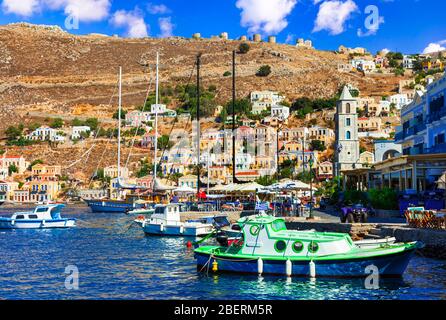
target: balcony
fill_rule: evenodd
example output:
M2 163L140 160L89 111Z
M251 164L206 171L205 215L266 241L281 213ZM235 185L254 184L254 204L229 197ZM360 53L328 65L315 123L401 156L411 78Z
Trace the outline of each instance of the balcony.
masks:
M441 120L442 118L446 117L446 108L442 107L440 111L436 112L431 112L427 117L427 123L431 123L435 121Z
M425 153L429 154L433 154L446 153L446 143L442 143L434 146L430 148L426 148L425 151Z

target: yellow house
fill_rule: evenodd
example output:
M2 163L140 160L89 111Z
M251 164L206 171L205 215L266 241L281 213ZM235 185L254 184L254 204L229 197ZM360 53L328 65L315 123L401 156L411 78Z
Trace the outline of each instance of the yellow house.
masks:
M56 166L52 166L41 164L37 164L32 167L32 174L33 176L44 175L61 176L62 171L61 166L55 165Z
M42 181L34 180L29 183L29 189L30 195L29 197L31 202L35 202L53 200L57 200L58 196L61 189L60 185L58 181L52 181L48 180Z

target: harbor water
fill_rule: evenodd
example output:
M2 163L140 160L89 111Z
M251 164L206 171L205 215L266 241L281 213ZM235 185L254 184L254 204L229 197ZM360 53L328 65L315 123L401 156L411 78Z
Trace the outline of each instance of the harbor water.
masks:
M263 277L242 275L197 273L193 250L186 247L187 238L146 237L140 228L132 223L133 218L122 214L93 214L86 208L68 208L62 211L64 217L78 218L78 227L70 229L44 230L0 230L0 299L222 299L290 299L295 300L308 299L312 300L323 299L343 300L350 299L446 299L446 261L429 259L417 255L412 260L402 279L380 279L378 289L366 289L364 279L317 279L313 281L305 278ZM73 270L78 270L78 288L69 285ZM4 214L15 210L2 208Z

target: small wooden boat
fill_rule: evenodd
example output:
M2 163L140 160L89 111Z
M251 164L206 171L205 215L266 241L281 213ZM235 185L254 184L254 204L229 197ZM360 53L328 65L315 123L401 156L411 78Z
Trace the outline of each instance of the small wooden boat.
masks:
M264 274L274 274L291 276L330 277L365 277L370 274L370 268L375 267L380 276L386 277L393 276L402 276L415 250L423 246L419 242L384 244L368 247L362 247L355 244L348 234L335 233L295 231L287 230L284 219L270 216L254 216L240 219L238 223L242 228L243 235L241 239L237 239L227 246L203 246L196 249L195 254L198 270L204 271Z
M38 206L33 211L27 212L16 212L10 217L0 217L0 229L32 229L55 228L67 228L75 226L76 219L72 219L62 218L60 214L61 210L66 206L62 204L50 204Z
M199 237L208 235L214 231L214 225L200 222L181 222L180 215L180 204L168 204L166 205L155 205L155 211L148 219L142 220L140 217L134 221L142 227L145 233L149 235L174 236L184 236Z

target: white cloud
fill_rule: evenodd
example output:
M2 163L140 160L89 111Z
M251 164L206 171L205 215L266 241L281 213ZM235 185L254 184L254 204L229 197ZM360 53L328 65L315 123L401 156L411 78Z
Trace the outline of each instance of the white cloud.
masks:
M173 34L173 30L174 26L171 21L171 17L167 17L163 18L159 18L158 20L159 26L161 32L159 36L163 38L167 37L171 37Z
M424 49L423 54L427 54L434 53L446 50L446 48L442 46L442 44L446 44L446 41L441 41L437 43L431 43Z
M40 0L3 0L2 3L2 9L4 13L9 14L14 14L25 17L30 17L40 9Z
M157 4L149 3L147 6L147 10L152 14L167 14L171 12L171 11L166 5L162 4Z
M77 17L79 21L91 22L103 20L108 17L111 5L111 0L3 0L2 4L2 8L5 13L10 13L22 16L30 17L36 13L46 10L57 11L63 9L66 15L73 15Z
M275 34L280 32L288 26L287 16L291 13L297 2L297 0L237 0L236 5L237 8L242 10L241 15L241 25L248 28L249 32L257 32L271 34Z
M380 52L384 55L386 55L391 51L387 48L382 49Z
M342 1L332 0L323 2L320 6L313 31L314 32L318 32L323 30L327 30L331 35L337 35L343 33L345 29L345 25L346 21L350 19L353 14L358 11L358 7L353 0Z
M133 38L140 38L148 36L148 26L145 22L141 12L137 9L130 11L120 10L114 13L112 17L110 22L116 27L121 27L126 29L126 36Z

